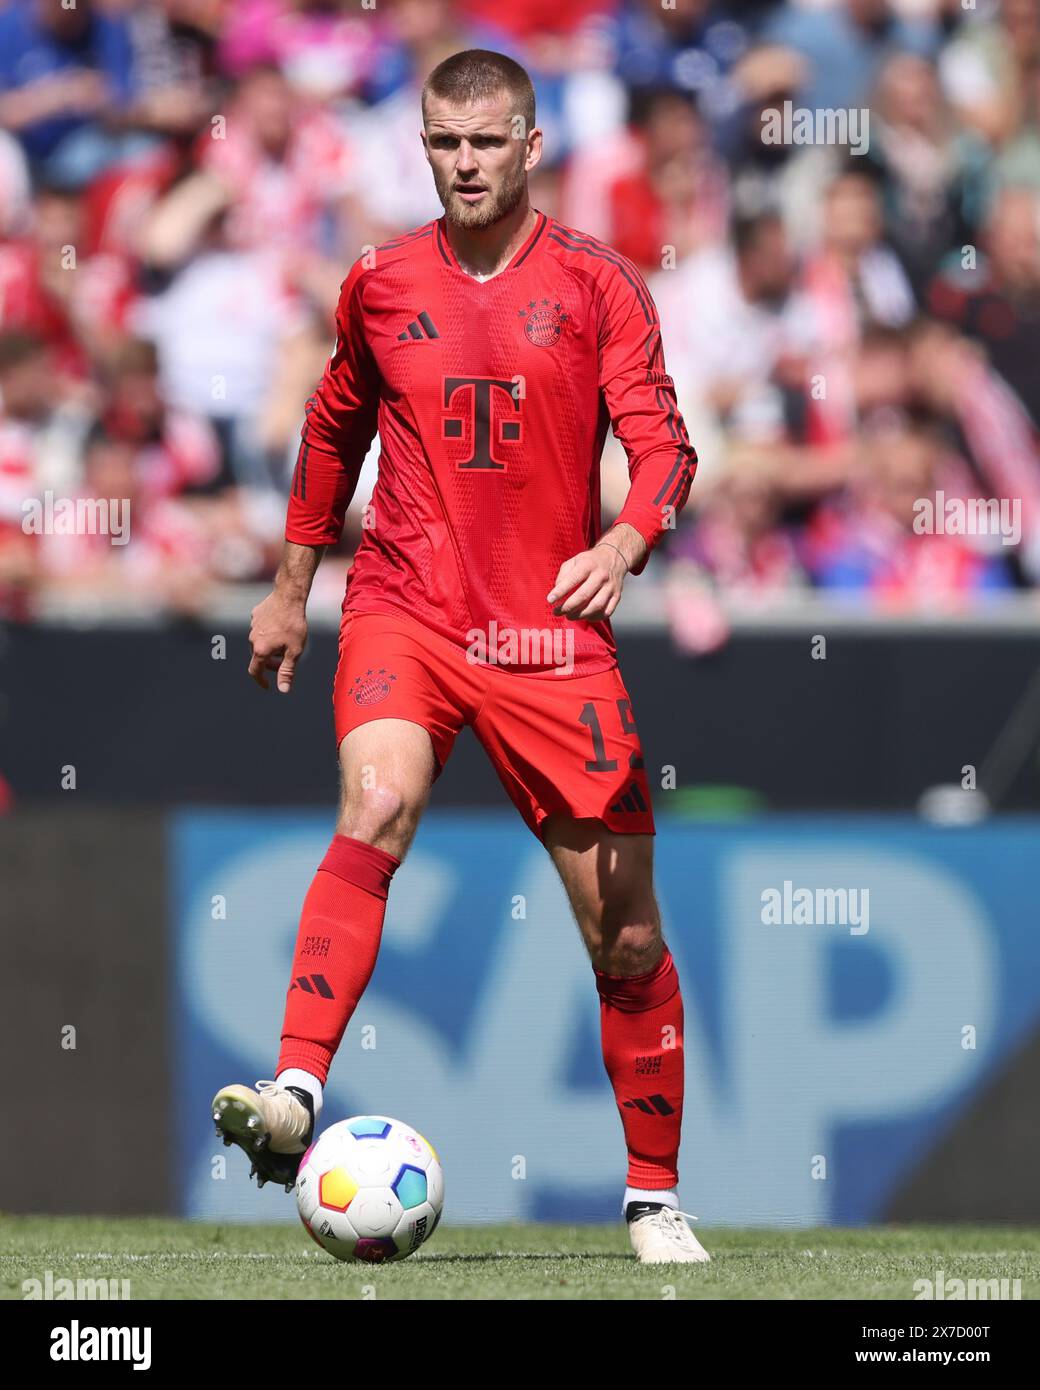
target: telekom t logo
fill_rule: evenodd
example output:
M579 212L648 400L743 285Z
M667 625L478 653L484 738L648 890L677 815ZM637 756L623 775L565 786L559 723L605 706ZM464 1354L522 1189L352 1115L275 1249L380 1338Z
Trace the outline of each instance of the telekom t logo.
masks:
M445 377L442 403L446 412L442 424L442 438L447 439L463 438L465 421L470 421L473 447L472 456L456 465L461 469L505 470L506 464L494 456L493 444L519 441L522 436L519 395L514 381L479 377ZM493 434L492 423L493 415L497 417L497 429ZM510 412L516 419L505 418Z

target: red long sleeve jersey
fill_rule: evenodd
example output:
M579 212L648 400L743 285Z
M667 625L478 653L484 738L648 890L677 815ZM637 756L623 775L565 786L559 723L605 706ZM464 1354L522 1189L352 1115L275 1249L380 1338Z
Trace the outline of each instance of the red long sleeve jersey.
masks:
M406 613L469 651L506 650L509 669L528 674L553 674L564 643L570 674L590 674L616 664L610 622L577 622L554 615L546 599L563 561L594 545L601 532L599 463L609 422L627 452L631 484L621 515L653 547L686 501L697 462L664 364L658 314L644 282L632 263L599 241L538 212L532 232L504 270L482 283L461 269L439 219L384 245L354 264L337 306L337 344L308 407L289 505L286 538L304 546L334 543L376 429L381 443L377 482L347 585L344 609Z

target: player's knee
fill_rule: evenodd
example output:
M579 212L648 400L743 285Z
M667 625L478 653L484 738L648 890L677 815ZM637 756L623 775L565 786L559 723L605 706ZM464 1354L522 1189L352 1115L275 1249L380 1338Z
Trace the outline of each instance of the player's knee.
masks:
M652 970L659 961L663 948L660 924L656 912L647 911L640 913L622 914L623 920L619 922L604 920L597 945L591 953L593 967L608 974L629 976L642 974Z
M376 845L401 858L408 847L417 827L421 807L400 788L385 782L378 785L343 787L337 832Z

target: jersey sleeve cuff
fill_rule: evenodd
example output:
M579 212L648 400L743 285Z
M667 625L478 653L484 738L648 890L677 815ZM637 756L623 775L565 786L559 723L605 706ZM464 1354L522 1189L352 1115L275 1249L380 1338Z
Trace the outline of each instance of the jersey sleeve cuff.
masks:
M624 508L615 520L614 525L625 524L631 527L641 535L646 545L646 550L639 562L631 566L629 572L633 575L638 575L643 572L653 551L663 532L662 528L658 525L654 525L643 515L629 513Z

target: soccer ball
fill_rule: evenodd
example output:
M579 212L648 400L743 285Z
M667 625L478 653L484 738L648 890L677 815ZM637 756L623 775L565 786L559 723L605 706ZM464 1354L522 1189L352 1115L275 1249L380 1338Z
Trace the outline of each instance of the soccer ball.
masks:
M443 1208L444 1182L440 1161L431 1144L409 1126L384 1116L358 1116L333 1125L322 1133L302 1157L295 1186L298 1210L304 1226L320 1246L338 1259L381 1263L402 1259L414 1252L434 1232Z

